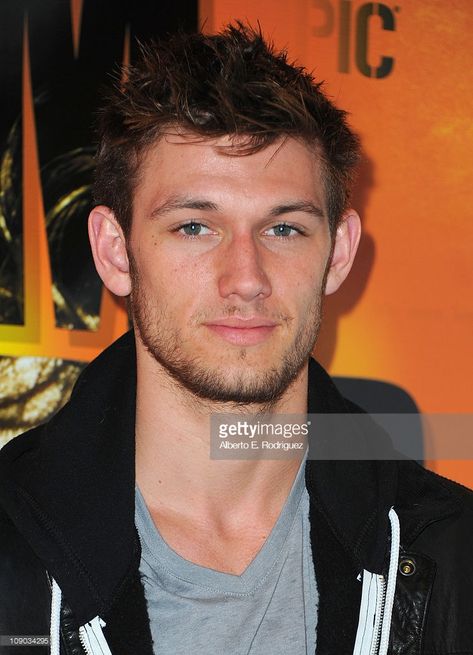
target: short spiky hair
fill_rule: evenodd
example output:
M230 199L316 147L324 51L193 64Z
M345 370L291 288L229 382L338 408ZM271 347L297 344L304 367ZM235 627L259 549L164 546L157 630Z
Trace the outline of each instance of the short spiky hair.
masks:
M263 148L282 137L300 138L322 158L326 203L332 235L347 204L360 151L358 139L348 126L345 112L335 107L322 91L321 87L305 69L289 63L285 51L278 52L263 37L261 31L237 22L215 35L179 33L142 47L140 60L126 71L128 80L123 84L117 82L99 116L100 145L98 149L94 201L112 208L127 237L131 226L133 194L141 156L165 131L175 127L206 139L229 135L237 137L239 146L231 154L245 155Z

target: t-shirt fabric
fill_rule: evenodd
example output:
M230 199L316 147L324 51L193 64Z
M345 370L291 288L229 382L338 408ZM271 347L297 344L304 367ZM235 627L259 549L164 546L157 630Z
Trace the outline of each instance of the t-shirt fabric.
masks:
M270 534L253 560L241 575L233 575L197 565L181 557L166 544L154 524L140 491L136 488L135 520L142 547L140 571L144 585L155 655L225 655L311 655L315 653L318 598L310 544L309 499L304 480L305 460L301 465L283 509Z

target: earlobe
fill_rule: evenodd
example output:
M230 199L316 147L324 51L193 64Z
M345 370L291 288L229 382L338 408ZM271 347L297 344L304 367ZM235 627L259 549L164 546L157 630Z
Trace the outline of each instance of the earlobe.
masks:
M118 223L112 210L104 206L98 206L93 209L89 216L88 227L90 243L96 269L104 284L113 294L120 296L128 296L131 290L131 282L129 272L129 264L125 240L122 229Z
M326 283L325 294L329 295L335 292L341 285L346 278L352 266L359 244L361 233L361 221L359 216L355 210L349 209L344 213L337 230Z

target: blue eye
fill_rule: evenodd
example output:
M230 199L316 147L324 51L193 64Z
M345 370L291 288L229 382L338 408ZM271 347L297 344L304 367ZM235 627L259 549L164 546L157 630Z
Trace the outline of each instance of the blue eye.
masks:
M299 230L290 225L283 223L284 224L279 224L270 228L269 231L272 231L274 236L283 237L289 237L294 235L294 233L299 233Z
M202 224L192 221L180 227L180 229L184 232L185 235L190 236L196 236L200 234L203 227Z

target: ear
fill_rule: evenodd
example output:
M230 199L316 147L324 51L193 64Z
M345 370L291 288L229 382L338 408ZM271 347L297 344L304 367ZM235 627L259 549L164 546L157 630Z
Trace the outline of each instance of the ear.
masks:
M359 243L361 234L361 221L359 216L355 210L349 209L344 214L336 231L335 241L328 271L325 290L325 294L329 295L335 292L341 285L347 276L352 266Z
M123 232L112 210L104 206L98 206L93 209L89 216L88 226L89 238L96 269L104 284L112 293L118 296L127 296L131 291L131 281L129 271L129 264Z

